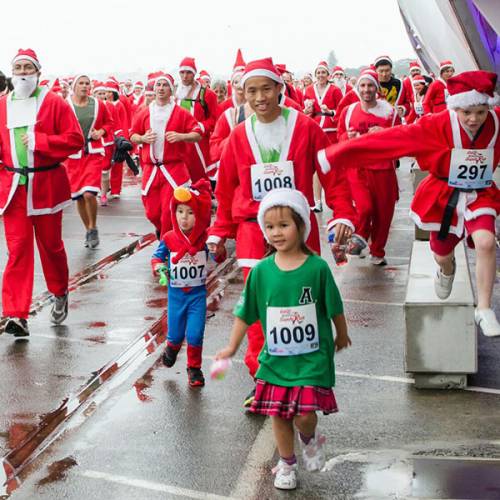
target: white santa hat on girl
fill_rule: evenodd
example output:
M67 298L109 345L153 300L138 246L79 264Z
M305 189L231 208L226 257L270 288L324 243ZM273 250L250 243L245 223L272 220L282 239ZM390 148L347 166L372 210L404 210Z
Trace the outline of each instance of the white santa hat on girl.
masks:
M276 207L289 207L300 216L303 221L305 226L304 237L304 242L308 238L311 229L310 214L310 206L305 196L299 191L287 188L281 188L270 191L262 200L259 207L257 218L260 228L267 241L267 237L265 232L264 215L270 209Z
M495 92L497 77L496 73L481 70L477 71L470 71L464 72L452 77L447 80L447 87L449 95L447 99L447 107L450 109L466 108L471 106L484 105L495 106L499 104L500 100L499 96Z

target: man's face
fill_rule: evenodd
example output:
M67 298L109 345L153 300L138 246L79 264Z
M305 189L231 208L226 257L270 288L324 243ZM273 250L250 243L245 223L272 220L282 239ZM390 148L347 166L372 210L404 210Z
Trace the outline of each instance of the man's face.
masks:
M163 79L159 79L155 84L155 88L154 86L156 97L160 100L166 100L170 98L172 94L171 88L170 87L167 81Z
M324 84L327 82L329 74L328 75L328 71L323 68L318 68L315 73L315 75L317 79L320 84Z
M382 64L378 66L377 66L376 70L380 82L387 82L391 79L392 71L392 66L388 64Z
M257 116L265 119L261 121L266 121L266 118L273 117L279 107L279 96L281 91L282 85L267 77L261 76L256 76L248 79L245 83L244 89L245 97L250 106Z
M413 68L410 72L411 77L418 75L422 74L421 73L421 70L418 68Z
M182 84L185 86L190 86L193 84L195 76L193 72L183 70L179 72Z
M12 75L17 76L26 76L36 74L40 75L40 73L32 62L26 59L20 59L13 64L12 71Z
M358 84L358 90L360 97L361 101L367 103L371 103L375 102L377 93L377 87L370 79L362 78Z
M460 108L456 110L460 123L474 135L478 132L479 128L483 125L487 118L489 110L489 107L486 105L479 105L477 106L472 106L464 109L460 109Z
M141 95L142 91L143 90L139 87L135 87L134 90L134 94L137 95Z
M454 75L455 71L453 67L450 67L445 69L441 72L441 76L444 81L446 81L451 77Z
M77 97L85 97L89 95L89 94L91 83L89 78L85 76L81 76L77 81L74 87L74 92Z

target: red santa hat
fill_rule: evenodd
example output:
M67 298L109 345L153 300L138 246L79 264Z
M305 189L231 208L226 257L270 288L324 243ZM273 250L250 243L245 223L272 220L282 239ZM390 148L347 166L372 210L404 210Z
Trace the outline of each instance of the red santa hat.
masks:
M335 76L337 74L342 74L340 75L345 76L345 72L343 68L339 66L335 66L332 70L332 76Z
M362 79L368 79L370 80L376 85L377 89L380 87L378 76L378 74L372 69L368 68L363 70L360 74L358 79L356 83L356 88L359 89L359 85Z
M201 179L188 187L177 187L174 191L170 204L173 230L177 237L186 244L177 252L176 256L172 258L172 262L175 264L187 253L194 255L200 250L199 246L201 242L205 242L207 237L206 230L210 226L211 218L211 187L209 182L205 179ZM176 213L177 205L188 205L193 211L195 218L194 226L188 236L182 232L177 222Z
M137 81L136 83L135 81L134 88L137 88L144 89L144 85L142 81Z
M411 78L412 82L413 85L417 84L421 84L428 85L428 83L424 76L417 74Z
M145 88L145 94L146 96L150 96L155 94L154 89L154 83L149 81L148 82Z
M188 71L193 73L196 74L197 72L195 61L195 59L191 57L185 57L181 62L180 64L179 71Z
M233 66L233 75L236 73L242 73L245 69L246 64L243 58L242 54L241 49L238 49L234 65Z
M91 80L88 74L82 73L75 76L71 84L71 88L74 93L75 89L77 83L79 79L85 77L89 79L89 81Z
M13 65L20 60L28 60L34 64L35 67L39 72L41 68L41 65L35 52L33 49L19 49L17 54L16 55L12 60L12 65Z
M391 67L393 66L393 62L391 58L387 55L381 55L376 58L374 62L374 66L377 67L380 65L390 65Z
M174 78L169 74L160 71L156 73L156 75L154 81L155 84L160 81L162 80L166 81L170 88L172 93L174 92Z
M440 61L440 65L439 67L440 73L446 69L450 68L454 68L454 65L452 61L450 60Z
M278 71L273 63L272 58L268 57L263 59L252 61L247 64L240 83L241 86L244 87L246 81L253 77L262 76L267 77L278 83L283 84L283 81Z
M421 72L422 70L422 69L418 61L410 61L409 65L409 69L410 73L413 71L417 70Z
M497 80L497 74L492 72L484 71L470 71L464 72L452 77L447 80L447 87L449 95L447 99L447 107L450 109L467 108L472 106L483 105L495 106L499 104L499 96L494 92Z
M60 92L62 90L61 85L59 78L56 78L53 83L51 88L51 92L52 91L56 93Z
M305 196L300 191L287 188L280 188L278 189L274 189L264 196L264 197L260 203L257 218L261 230L267 240L265 230L264 217L266 212L273 207L289 207L300 216L303 221L305 226L304 241L306 241L310 233L311 228L310 215L310 206Z
M105 85L105 90L114 92L119 93L120 89L120 86L118 81L112 77L110 77L106 80Z
M102 91L107 91L108 89L105 83L100 81L96 81L94 85L93 91L95 92Z
M205 70L201 70L199 74L199 78L202 80L205 80L209 82L211 81L211 77L209 73Z
M314 73L316 73L318 69L324 69L329 73L330 69L329 71L328 63L325 61L321 61L316 67Z
M282 75L285 73L289 72L286 67L286 64L278 63L274 65L275 66L279 74Z

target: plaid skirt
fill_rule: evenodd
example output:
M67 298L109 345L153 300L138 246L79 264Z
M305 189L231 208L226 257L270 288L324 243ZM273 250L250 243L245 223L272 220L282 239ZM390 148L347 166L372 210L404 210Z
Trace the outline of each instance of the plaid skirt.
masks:
M315 411L321 411L325 414L336 413L338 409L335 397L332 388L325 388L314 386L306 386L286 387L276 385L257 379L256 386L255 398L249 410L250 412L270 416L276 416L285 419L291 419L295 416Z

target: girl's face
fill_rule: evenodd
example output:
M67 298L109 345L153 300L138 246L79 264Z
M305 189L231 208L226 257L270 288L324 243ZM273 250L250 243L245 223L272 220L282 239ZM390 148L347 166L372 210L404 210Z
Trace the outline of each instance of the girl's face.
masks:
M177 223L179 227L185 234L189 234L193 228L195 223L195 215L191 207L183 204L178 204L176 210L176 217Z
M327 73L329 72L322 68L318 68L315 73L315 75L317 79L320 84L324 84L327 82L329 74Z
M415 82L414 87L417 93L421 93L425 86L423 83L416 83Z
M486 105L479 105L477 106L471 106L467 108L463 109L457 109L456 111L460 122L464 128L465 128L474 135L478 132L479 128L483 125L487 118L488 114L489 107Z
M289 252L297 250L301 244L301 237L297 226L292 216L292 210L288 207L273 207L266 211L264 215L264 224L266 236L270 244L279 252Z

